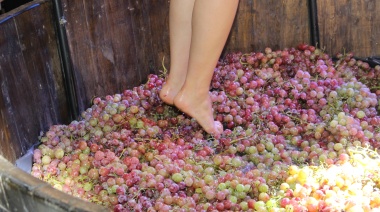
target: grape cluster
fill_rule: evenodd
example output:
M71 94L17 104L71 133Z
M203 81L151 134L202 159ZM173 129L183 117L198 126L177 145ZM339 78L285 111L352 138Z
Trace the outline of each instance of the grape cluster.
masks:
M297 47L274 51L267 47L264 52L231 53L217 63L211 83L210 94L216 119L224 125L224 131L220 138L215 138L204 132L197 122L171 106L166 105L157 97L166 76L149 75L146 83L121 93L93 99L92 106L81 114L81 119L66 125L54 125L40 138L41 144L34 152L32 175L49 183L57 189L80 198L106 206L116 211L312 211L328 211L335 210L358 211L380 210L379 172L368 172L369 166L360 166L366 157L356 149L363 149L371 154L372 163L379 167L376 150L380 145L380 117L377 110L379 98L378 85L380 81L371 80L374 74L379 72L380 66L372 68L366 63L354 60L352 54L339 55L335 62L320 49L303 44ZM361 169L360 175L351 176L346 167ZM360 203L352 200L363 192L367 195ZM335 173L327 178L329 172Z

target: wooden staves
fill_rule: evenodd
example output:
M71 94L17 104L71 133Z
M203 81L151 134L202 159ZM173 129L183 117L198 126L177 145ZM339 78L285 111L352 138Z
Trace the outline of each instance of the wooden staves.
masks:
M63 0L64 12L67 22L66 26L68 39L75 75L79 108L82 110L89 106L91 99L95 96L104 96L108 94L116 93L140 84L144 82L149 73L157 73L164 56L168 62L169 47L168 32L168 1L126 1L122 0L108 1L103 0L99 1L77 1Z
M50 125L69 122L68 117L67 104L63 86L59 55L57 48L57 42L52 21L51 2L42 0L30 3L12 12L17 16L11 17L8 13L0 16L0 60L0 155L12 162L24 154L30 147L38 142L39 131L47 130Z
M346 52L353 51L355 56L361 57L380 56L380 2L372 0L369 1L365 0L352 1L342 0L329 1L331 0L318 0L318 17L321 45L321 47L325 48L327 53L331 55L341 52Z
M227 43L224 51L225 53L239 51L246 53L253 51L263 51L267 47L277 50L285 48L295 47L301 43L309 43L310 37L308 6L307 1L301 0L280 1L274 0L265 1L259 0L252 0L248 1L240 1L238 11Z

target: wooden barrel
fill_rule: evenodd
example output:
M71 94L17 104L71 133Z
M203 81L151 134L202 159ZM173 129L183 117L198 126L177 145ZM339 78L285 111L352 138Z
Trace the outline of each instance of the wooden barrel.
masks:
M36 0L0 16L0 155L13 164L33 146L37 143L41 131L46 131L51 124L67 124L74 118L71 114L78 114L90 106L91 99L96 96L118 93L143 83L149 73L158 74L163 62L168 69L170 59L168 18L170 0L115 0L111 1L101 0L76 1L72 0ZM357 57L380 56L380 3L376 1L359 0L355 1L338 0L334 1L326 0L289 0L285 1L271 0L246 0L240 2L235 21L221 57L230 52L263 51L265 47L280 49L296 46L300 43L310 43L315 42L330 55L340 52L354 52Z

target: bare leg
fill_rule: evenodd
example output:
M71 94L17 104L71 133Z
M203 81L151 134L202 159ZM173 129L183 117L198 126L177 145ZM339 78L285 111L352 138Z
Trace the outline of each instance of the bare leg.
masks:
M177 108L196 119L206 132L218 135L223 131L221 124L214 121L212 107L212 103L209 94L210 83L212 78L214 69L224 46L231 28L236 12L239 0L196 0L192 18L192 32L190 54L187 74L184 85L174 99L174 103Z
M160 92L160 98L166 103L172 105L175 97L183 85L185 81L187 73L190 49L192 30L192 16L194 5L195 0L171 0L170 5L169 19L170 37L170 72L168 78L166 82L163 86Z

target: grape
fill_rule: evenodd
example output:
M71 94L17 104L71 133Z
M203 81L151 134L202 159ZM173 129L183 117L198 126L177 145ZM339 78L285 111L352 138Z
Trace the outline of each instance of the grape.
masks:
M236 191L239 192L243 192L245 189L244 185L240 184L236 185Z
M240 167L242 163L240 158L236 157L237 158L233 158L231 162L234 167Z
M55 150L54 154L55 158L59 159L63 158L64 154L64 150L61 148L59 148Z
M256 203L255 201L254 208L254 209L258 211L263 208L265 208L266 204L265 206L265 202L261 201L257 201Z
M73 121L67 125L53 125L40 139L42 144L34 150L32 175L47 182L58 189L88 201L94 201L116 211L250 211L295 211L374 210L379 206L378 183L379 164L377 155L380 138L379 128L380 118L378 114L380 66L373 68L361 61L354 59L352 53L341 54L335 62L321 50L303 43L297 47L280 50L265 49L265 53L257 52L228 54L216 64L210 88L210 96L215 117L226 128L220 137L212 137L205 132L194 119L163 103L158 96L165 78L150 73L146 83L117 94L94 98L93 105L81 113L81 119ZM363 153L357 154L358 150L368 152L368 156ZM354 197L360 195L362 201Z
M139 109L138 106L132 105L130 108L130 112L135 114L138 113Z
M358 111L356 114L356 116L360 119L364 118L365 117L365 113L362 111Z
M335 151L341 151L339 150L343 149L343 145L341 143L337 143L333 145L335 146L333 147Z
M258 188L259 191L262 192L268 192L269 188L267 184L261 183Z
M214 199L216 195L214 191L213 190L209 190L205 192L205 195L206 199L211 200L213 200Z
M183 177L181 173L176 173L172 175L172 177L173 181L178 183L182 181L183 179Z
M46 155L42 157L42 163L46 165L49 164L50 164L51 160L51 157L47 155Z
M227 188L227 185L224 183L220 183L218 186L219 191L220 190L223 190Z
M228 199L229 200L233 203L237 203L238 200L236 196L230 195Z
M271 199L266 202L266 207L269 209L276 208L277 207L277 203L276 200Z

